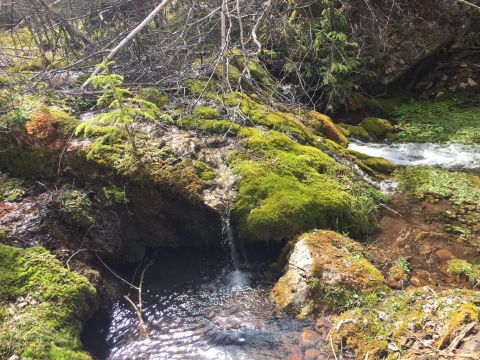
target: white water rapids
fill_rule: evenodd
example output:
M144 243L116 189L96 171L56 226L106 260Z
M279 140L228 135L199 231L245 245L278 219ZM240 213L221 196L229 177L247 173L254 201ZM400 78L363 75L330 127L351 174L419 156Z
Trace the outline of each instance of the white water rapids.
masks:
M354 150L372 157L381 157L399 165L426 166L437 166L449 169L462 169L467 170L480 169L480 145L468 145L451 143L447 144L421 143L366 143L359 141L352 141L349 145L349 149Z

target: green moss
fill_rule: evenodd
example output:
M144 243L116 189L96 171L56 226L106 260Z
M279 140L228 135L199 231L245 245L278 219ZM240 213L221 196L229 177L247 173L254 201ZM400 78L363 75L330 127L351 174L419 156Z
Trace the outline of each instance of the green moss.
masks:
M234 156L230 165L239 176L238 195L234 205L234 216L237 222L240 236L247 240L278 240L290 237L300 232L316 227L320 228L347 229L353 233L357 231L352 216L352 200L354 196L349 188L338 179L343 171L349 172L318 148L301 145L281 133L274 131L261 131L250 128L243 128L241 133L246 139L245 145L251 153Z
M368 134L370 138L375 139L382 139L386 137L393 130L393 126L391 122L385 119L369 117L364 119L360 124L360 125Z
M3 177L0 177L0 201L4 201L13 202L17 201L24 197L29 192L25 185L23 181L19 179Z
M220 86L216 82L211 80L197 79L188 79L182 83L189 91L192 95L202 97L206 99L214 99L221 90Z
M480 144L480 109L478 101L461 99L451 99L444 101L414 101L406 102L396 107L393 113L398 122L395 128L396 132L390 135L390 139L394 141L407 142L418 142L422 143L429 142L439 143L446 142L464 143L467 144Z
M220 115L218 109L214 108L210 106L199 106L195 108L194 108L192 112L193 115L204 119L218 119Z
M480 293L475 291L461 290L451 290L439 292L431 292L427 289L419 289L412 291L399 291L384 299L381 303L348 310L335 319L332 334L332 341L336 348L354 352L355 358L365 358L368 353L368 358L394 358L398 353L398 349L409 350L402 345L408 343L410 347L414 349L419 346L422 339L436 339L433 345L436 348L443 348L455 335L461 328L463 323L468 320L477 319L479 309L477 304L480 299ZM429 326L424 325L428 321ZM392 344L396 346L388 346Z
M218 101L223 105L229 107L231 111L239 111L249 119L253 124L265 126L271 129L286 133L304 143L310 143L314 139L309 130L298 117L291 113L277 111L266 105L259 103L246 94L237 92L224 94Z
M208 133L227 134L231 134L236 135L240 130L240 125L234 123L227 120L209 120L194 116L195 115L187 115L178 119L176 123L179 126L186 129L202 131Z
M89 227L95 223L95 218L93 210L93 205L86 193L78 190L70 190L62 193L58 196L58 199L62 205L59 210L64 220L70 224L82 227Z
M201 161L196 161L195 160L194 165L197 171L197 173L201 180L205 182L209 182L215 178L215 173L211 167L205 163Z
M480 265L472 264L465 260L454 258L449 261L448 266L448 270L453 274L466 276L471 283L476 286L480 283Z
M127 198L125 190L120 188L116 186L110 186L106 187L102 187L102 194L105 199L105 205L110 206L117 204L127 204L129 203L129 199Z
M155 88L151 87L145 87L147 88L142 88L136 97L142 100L144 100L154 104L159 108L157 109L161 109L169 104L169 98L159 90Z
M377 157L371 157L363 161L365 165L374 170L384 174L391 174L397 167L396 165L389 161L383 158Z
M362 127L357 125L353 125L345 124L342 123L337 126L344 131L345 136L349 137L347 138L352 138L364 141L367 141L372 140L368 132Z
M95 290L84 277L72 273L66 269L50 254L45 249L37 247L26 249L14 248L0 244L0 280L2 284L0 288L0 357L5 358L16 355L30 359L61 359L61 354L68 355L70 359L87 359L91 358L82 350L80 339L82 323L91 311L95 296Z

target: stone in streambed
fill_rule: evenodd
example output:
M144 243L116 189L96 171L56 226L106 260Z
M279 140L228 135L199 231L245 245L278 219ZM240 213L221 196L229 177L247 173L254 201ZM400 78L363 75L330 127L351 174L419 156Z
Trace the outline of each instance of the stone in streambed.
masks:
M331 311L368 302L374 302L385 293L389 291L382 275L365 257L365 249L359 244L350 239L331 231L319 231L302 235L296 240L289 258L284 274L273 288L271 296L281 310L285 310L293 313L299 317L304 317L314 312L322 310Z
M449 260L454 257L454 256L451 251L450 251L447 249L442 248L442 249L437 250L435 253L438 258L442 261L446 261Z
M319 360L324 358L323 355L323 354L320 350L316 349L309 349L305 351L305 352L303 360Z
M300 345L302 349L305 349L312 348L316 347L318 343L322 341L322 338L320 334L314 330L310 329L304 329L301 335L300 336Z

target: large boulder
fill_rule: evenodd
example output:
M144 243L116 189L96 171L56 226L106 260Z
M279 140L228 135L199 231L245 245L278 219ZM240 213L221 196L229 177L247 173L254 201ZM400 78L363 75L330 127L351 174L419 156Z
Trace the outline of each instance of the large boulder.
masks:
M365 250L361 245L346 237L332 231L317 230L300 236L296 239L288 259L284 274L275 285L271 294L272 298L277 304L280 309L291 312L300 317L322 310L329 311L335 311L347 307L375 301L389 291L379 270L374 267L365 257Z

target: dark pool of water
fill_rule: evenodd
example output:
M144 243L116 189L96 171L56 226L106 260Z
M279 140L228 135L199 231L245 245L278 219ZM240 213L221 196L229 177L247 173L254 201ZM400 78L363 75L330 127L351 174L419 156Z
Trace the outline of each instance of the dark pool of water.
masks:
M312 324L295 320L284 314L276 312L274 305L269 299L269 292L271 285L268 268L265 264L257 263L242 266L236 271L229 263L225 255L183 251L181 252L164 252L156 257L153 265L149 268L145 278L144 290L144 316L150 339L145 339L140 333L138 320L131 306L124 301L118 301L108 314L99 314L88 324L84 334L84 342L87 349L98 359L285 359L288 353L298 342L298 336L304 327Z

